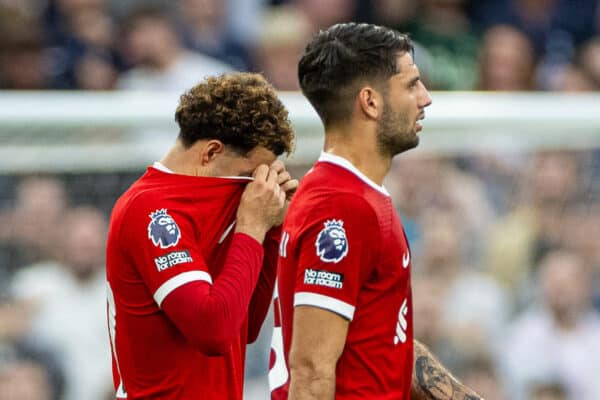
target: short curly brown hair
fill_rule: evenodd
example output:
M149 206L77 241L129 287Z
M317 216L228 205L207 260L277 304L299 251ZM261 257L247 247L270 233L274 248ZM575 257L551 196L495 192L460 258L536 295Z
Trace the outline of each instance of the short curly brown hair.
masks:
M262 75L254 73L229 73L214 77L210 77L184 93L181 97L174 117L180 128L179 138L187 148L200 139L216 139L245 155L257 146L263 146L278 156L285 152L289 155L293 149L295 135L288 117L288 112L277 96L275 90Z

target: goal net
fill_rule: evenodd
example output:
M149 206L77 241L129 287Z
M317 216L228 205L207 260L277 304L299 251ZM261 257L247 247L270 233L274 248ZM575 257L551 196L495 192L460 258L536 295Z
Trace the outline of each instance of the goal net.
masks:
M385 183L399 212L413 252L414 332L463 378L482 366L511 393L527 393L534 381L562 374L547 366L556 361L548 358L547 350L527 346L508 357L499 352L504 338L519 334L521 320L534 302L551 308L557 301L551 291L561 291L562 276L553 264L582 263L584 279L571 282L582 295L562 293L574 301L587 302L584 306L600 308L600 95L541 94L433 92L433 104L427 110L419 147L396 158ZM0 273L0 297L10 297L11 280L26 263L39 260L57 239L44 225L53 199L23 189L32 176L59 182L65 194L63 207L94 206L107 217L117 197L173 144L177 134L174 113L178 97L164 93L0 92ZM317 158L323 143L323 130L315 112L300 93L281 93L297 134L296 152L287 162L295 177L300 178ZM248 399L264 398L270 327L268 322L257 344L250 351L248 359ZM14 239L28 239L29 253L15 250ZM516 343L526 343L528 338L514 337ZM538 359L539 363L519 363L528 359Z

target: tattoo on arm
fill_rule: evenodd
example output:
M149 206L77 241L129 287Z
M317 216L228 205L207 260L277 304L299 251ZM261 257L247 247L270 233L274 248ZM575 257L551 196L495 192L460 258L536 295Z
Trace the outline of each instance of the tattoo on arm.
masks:
M421 343L415 341L415 360L411 400L482 400L484 399L461 383L442 366Z

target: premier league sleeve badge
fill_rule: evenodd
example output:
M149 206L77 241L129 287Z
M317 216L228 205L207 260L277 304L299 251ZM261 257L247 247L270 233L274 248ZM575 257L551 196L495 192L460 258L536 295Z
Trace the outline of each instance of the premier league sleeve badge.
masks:
M149 215L151 220L148 226L148 237L154 245L163 249L177 245L181 237L181 232L175 220L167 213L167 209L159 209Z
M315 242L316 249L316 253L323 262L330 262L337 263L343 259L348 253L349 248L345 230L343 227L344 222L341 220L332 220L324 222L324 228L319 233Z

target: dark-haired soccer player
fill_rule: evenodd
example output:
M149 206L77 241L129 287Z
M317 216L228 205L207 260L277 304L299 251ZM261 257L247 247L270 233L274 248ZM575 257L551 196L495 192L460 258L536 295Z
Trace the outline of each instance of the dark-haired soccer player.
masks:
M395 155L417 146L425 108L431 104L431 97L420 79L418 67L414 64L412 44L406 36L395 31L375 25L349 23L336 25L316 35L308 45L299 63L299 79L302 90L321 118L326 131L324 149L318 161L303 179L285 219L280 248L276 310L276 325L273 339L272 368L269 375L273 399L371 399L375 400L442 399L480 399L478 395L457 382L418 342L413 342L412 305L410 278L411 254L401 222L382 183Z
M294 137L287 112L270 84L260 75L240 73L210 78L182 95L175 116L180 128L178 140L160 162L156 162L116 203L111 218L107 249L108 305L109 328L112 348L114 381L118 399L242 399L244 359L246 344L255 340L270 304L275 277L279 230L272 228L281 224L289 198L298 186L275 156L291 151Z

